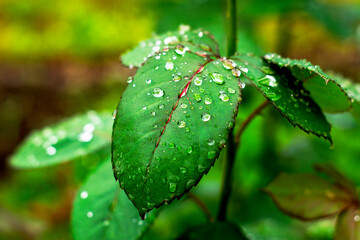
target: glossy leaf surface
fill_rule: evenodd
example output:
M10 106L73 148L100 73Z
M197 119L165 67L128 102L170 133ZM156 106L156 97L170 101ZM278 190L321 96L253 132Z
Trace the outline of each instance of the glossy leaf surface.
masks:
M276 177L265 190L272 198L278 207L285 213L291 216L304 220L310 220L330 216L344 210L351 202L351 196L346 191L323 179L312 174L287 174L283 173Z
M351 107L351 102L349 97L344 90L336 80L323 72L319 66L314 66L309 62L305 60L299 60L284 58L276 54L266 54L264 58L270 65L272 68L276 69L277 73L282 73L293 76L297 81L301 82L305 89L309 91L310 95L321 108L325 112L333 113L349 111Z
M113 121L110 113L97 113L94 111L90 111L85 114L79 115L59 123L34 132L30 134L10 160L11 165L18 168L32 168L43 167L61 163L77 158L110 146L111 140L111 128Z
M306 90L290 75L279 75L264 61L260 58L252 55L240 55L233 58L238 65L242 72L242 79L246 78L251 81L254 85L270 102L280 113L282 115L287 118L292 125L297 126L304 131L323 138L331 142L330 130L331 128L319 106L315 103Z
M72 215L72 227L74 236L76 240L99 240L97 239L108 240L123 239L132 240L139 239L154 220L155 214L148 215L145 220L141 220L136 210L124 192L119 188L117 183L114 178L109 160L101 164L95 172L91 174L83 186L79 190L75 200Z
M206 31L200 29L196 30L190 30L190 27L186 25L180 25L178 32L169 32L152 38L141 42L133 49L122 55L121 59L123 64L129 66L133 66L138 67L150 57L167 47L174 47L181 44L185 48L191 50L192 52L196 52L200 55L208 55L219 56L219 51L218 46L214 38L211 34Z
M151 58L139 69L123 95L117 110L113 131L112 157L115 176L119 180L120 184L139 211L141 215L155 207L159 207L164 203L180 197L200 180L204 173L207 173L217 157L221 149L225 146L229 133L233 127L239 101L240 93L239 81L237 77L238 70L228 60L214 59L204 57L189 51L182 52L175 48L167 49Z

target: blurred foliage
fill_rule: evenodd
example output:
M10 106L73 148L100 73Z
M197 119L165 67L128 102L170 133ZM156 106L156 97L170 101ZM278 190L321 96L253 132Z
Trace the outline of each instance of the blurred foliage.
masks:
M35 0L1 0L0 5L0 120L0 239L72 239L69 227L71 205L76 191L87 174L96 167L103 153L96 153L59 166L36 170L15 171L5 166L5 159L13 152L16 145L31 131L77 112L90 109L113 111L126 85L126 80L131 71L124 69L116 60L121 53L151 36L152 32L164 33L182 24L189 24L195 29L200 27L214 33L224 51L224 0L105 0L57 0L53 1ZM351 114L326 114L328 121L333 125L332 132L335 149L329 149L328 143L295 129L275 111L269 108L249 125L242 138L242 145L238 153L234 174L234 183L229 210L229 218L238 225L242 225L249 239L330 240L333 231L334 221L330 220L307 223L300 222L283 215L265 194L258 190L264 187L280 172L312 172L312 164L330 162L360 187L359 163L360 125ZM360 2L356 0L319 0L279 1L254 0L250 1L238 1L239 23L238 51L255 53L276 52L292 58L305 58L327 70L332 69L355 81L360 82ZM184 198L164 208L144 239L173 239L182 234L186 229L206 222L206 218L192 200ZM217 206L223 160L220 156L215 166L193 191L203 200L213 214L217 213ZM249 83L236 121L240 123L264 100Z

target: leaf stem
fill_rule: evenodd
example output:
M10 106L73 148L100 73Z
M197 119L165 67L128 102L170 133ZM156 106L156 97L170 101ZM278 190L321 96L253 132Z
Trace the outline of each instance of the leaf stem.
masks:
M198 196L191 192L188 192L187 194L189 198L193 200L200 208L209 221L210 222L214 222L214 218L211 213L210 211L205 204Z
M268 100L265 100L262 104L257 107L245 120L240 127L240 128L235 137L234 140L236 147L239 147L240 143L240 139L244 131L251 121L259 114L260 114L263 109L267 106L268 106L269 102Z
M236 51L237 33L236 4L236 0L227 0L226 5L226 18L227 38L227 57L230 57L235 54Z
M232 170L235 162L236 152L236 146L234 142L233 134L231 133L229 136L228 142L227 155L224 167L223 181L220 200L220 204L217 217L218 221L225 221L226 217L226 212L231 192L232 184ZM227 0L226 5L226 16L227 38L227 57L230 57L235 54L236 50L237 32L237 16L236 11L237 9L236 4L236 0Z

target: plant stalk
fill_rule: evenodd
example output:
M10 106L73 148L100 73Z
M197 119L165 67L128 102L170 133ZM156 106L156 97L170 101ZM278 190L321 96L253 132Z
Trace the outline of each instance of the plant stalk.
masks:
M226 5L226 20L227 40L227 57L230 57L235 54L236 50L237 36L237 19L236 8L237 10L236 4L236 0L227 0Z
M236 147L232 133L231 135L230 133L227 145L227 155L224 166L224 170L222 188L220 200L220 204L218 212L217 221L225 221L226 217L227 210L227 206L229 201L232 187L232 170L235 162L236 152ZM236 50L237 33L236 4L236 0L227 0L226 5L226 16L227 38L227 57L230 57L235 54Z

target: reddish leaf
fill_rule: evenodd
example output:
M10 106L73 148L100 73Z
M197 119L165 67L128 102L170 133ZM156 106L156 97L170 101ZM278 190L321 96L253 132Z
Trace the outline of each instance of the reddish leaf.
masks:
M313 174L288 174L284 173L276 177L265 190L272 198L275 203L284 213L302 220L308 220L317 219L333 215L347 208L351 202L351 196L346 191L335 185Z

